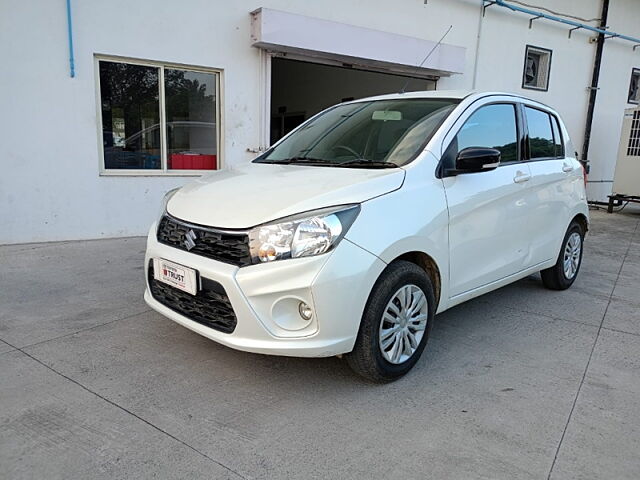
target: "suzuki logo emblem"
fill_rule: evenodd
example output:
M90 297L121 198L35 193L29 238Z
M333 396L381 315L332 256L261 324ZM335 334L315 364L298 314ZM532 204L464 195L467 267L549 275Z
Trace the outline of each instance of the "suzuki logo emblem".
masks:
M185 234L184 244L187 250L189 251L195 247L196 245L195 241L197 240L197 236L195 232L191 229Z

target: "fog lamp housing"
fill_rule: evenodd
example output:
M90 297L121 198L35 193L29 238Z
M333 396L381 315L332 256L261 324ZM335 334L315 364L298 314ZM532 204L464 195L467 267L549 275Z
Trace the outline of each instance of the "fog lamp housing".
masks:
M298 307L299 313L302 318L307 321L311 320L313 316L313 311L311 307L306 303L304 302L300 302Z

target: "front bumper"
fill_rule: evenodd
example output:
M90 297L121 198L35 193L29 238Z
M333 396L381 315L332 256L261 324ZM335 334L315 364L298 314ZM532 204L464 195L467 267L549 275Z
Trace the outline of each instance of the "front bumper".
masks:
M288 356L313 357L327 357L349 352L353 349L364 307L374 283L386 265L380 259L345 239L332 252L322 255L249 266L241 268L197 255L159 243L156 238L156 223L148 235L145 265L148 280L149 261L154 258L162 258L198 270L200 276L216 281L224 287L237 319L237 325L232 333L225 333L206 326L176 312L153 298L147 281L144 297L148 305L166 317L210 339L235 349L258 353ZM309 322L303 321L297 312L300 300L312 306L315 313Z

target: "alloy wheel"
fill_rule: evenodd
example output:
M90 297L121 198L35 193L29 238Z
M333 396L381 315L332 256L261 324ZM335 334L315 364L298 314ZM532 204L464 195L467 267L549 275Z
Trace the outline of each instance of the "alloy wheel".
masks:
M567 279L570 280L575 276L578 270L581 258L582 243L582 239L579 233L573 232L569 237L565 246L564 252L563 263L564 274Z

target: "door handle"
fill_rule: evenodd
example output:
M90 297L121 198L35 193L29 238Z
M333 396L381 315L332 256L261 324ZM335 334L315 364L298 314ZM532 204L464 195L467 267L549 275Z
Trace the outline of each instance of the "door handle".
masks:
M570 172L574 170L574 168L572 165L565 163L564 163L562 168L563 172L569 173Z
M531 177L531 175L520 171L518 171L512 180L516 183L523 183L529 181Z

